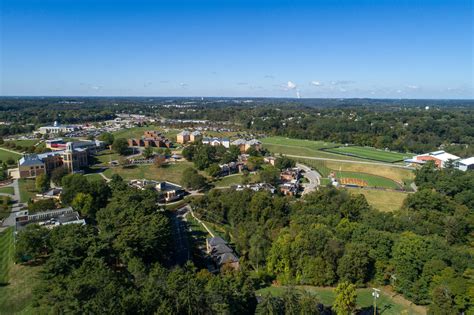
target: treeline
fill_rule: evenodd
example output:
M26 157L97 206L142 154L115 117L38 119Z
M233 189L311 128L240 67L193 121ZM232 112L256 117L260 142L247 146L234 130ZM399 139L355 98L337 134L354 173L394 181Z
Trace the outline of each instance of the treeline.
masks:
M395 289L417 304L429 305L432 314L450 314L473 311L474 299L471 293L474 288L474 278L471 248L474 218L473 209L470 205L472 198L463 198L472 192L472 184L466 184L467 180L461 179L462 184L454 185L451 192L423 188L418 192L410 195L401 209L394 213L381 213L371 208L362 195L354 196L343 190L325 188L308 195L304 199L295 202L283 197L273 196L265 192L242 192L212 191L194 203L195 213L203 219L226 227L226 237L233 243L243 262L264 278L274 279L281 285L303 285L332 286L345 281L361 286L373 283L380 285L392 285ZM437 172L437 182L448 181L450 172ZM427 172L426 166L417 176L418 181L430 181L421 175ZM472 180L473 172L466 176Z
M87 179L80 175L68 175L62 179L65 190L64 203L78 203L77 208L100 205L106 195L110 197L104 206L97 211L87 211L89 224L85 226L73 224L50 229L31 224L18 234L15 259L19 262L32 262L43 265L39 285L34 291L34 307L39 313L96 314L215 314L225 313L236 314L252 314L257 304L252 283L244 273L231 272L216 276L204 270L199 271L190 263L182 267L173 267L173 244L170 220L166 212L157 211L157 193L153 190L137 190L131 188L116 175L110 184L110 190L103 184L86 184ZM89 202L79 202L78 195L84 201L90 195Z

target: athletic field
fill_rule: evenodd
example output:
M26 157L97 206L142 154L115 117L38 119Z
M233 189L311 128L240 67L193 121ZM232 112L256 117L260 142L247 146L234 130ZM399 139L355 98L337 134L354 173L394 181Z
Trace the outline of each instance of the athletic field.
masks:
M411 157L410 155L401 153L382 150L377 149L370 147L351 146L331 148L325 151L340 154L346 156L356 157L378 161L392 163L402 161L407 158Z

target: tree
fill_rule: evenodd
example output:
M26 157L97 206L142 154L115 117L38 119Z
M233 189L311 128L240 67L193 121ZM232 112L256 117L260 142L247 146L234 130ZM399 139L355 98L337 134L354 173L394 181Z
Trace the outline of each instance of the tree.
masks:
M42 255L48 252L50 248L49 243L49 230L36 224L30 224L24 229L18 233L17 239L15 247L15 256L17 262L23 262L36 259Z
M103 141L106 146L109 146L113 144L114 140L114 136L113 134L108 132L105 132L100 135L99 135L98 139L101 141Z
M269 166L260 171L260 179L261 181L275 186L279 183L280 179L280 171L276 168L272 166Z
M218 164L213 164L208 167L210 168L207 168L207 172L210 176L215 177L219 176L221 172L221 170Z
M154 154L152 147L146 147L142 153L142 154L145 159L150 159Z
M342 280L361 285L367 281L370 274L371 262L367 246L364 244L348 244L346 252L343 257L339 260L337 272L339 276Z
M115 139L112 145L112 149L117 153L121 155L125 155L129 152L129 148L127 140L124 138L118 138L116 139Z
M68 173L66 168L64 167L60 167L55 169L51 172L51 180L55 185L60 186L61 184L62 178Z
M356 307L356 301L357 297L356 290L356 286L346 281L339 283L335 290L336 296L333 307L337 315L344 315L351 314L355 311Z
M193 168L188 168L183 171L182 181L183 187L195 190L202 188L206 185L206 179L201 175Z
M94 201L92 196L89 194L83 193L81 192L76 195L72 201L71 206L76 210L83 216L91 218L95 218L95 213L94 209L93 204Z
M294 160L289 158L285 156L280 157L276 158L275 163L275 167L281 170L283 169L295 167L296 163Z
M166 158L162 155L157 155L154 159L153 164L154 162L154 165L158 168L162 167L166 162Z
M50 188L50 181L49 177L45 174L41 174L37 176L35 182L36 189L41 193L45 192L46 191Z

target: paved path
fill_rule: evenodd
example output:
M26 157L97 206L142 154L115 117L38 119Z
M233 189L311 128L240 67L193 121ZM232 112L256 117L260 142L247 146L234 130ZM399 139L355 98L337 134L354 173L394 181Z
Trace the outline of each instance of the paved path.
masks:
M305 165L300 163L295 164L299 168L303 169L305 172L304 177L308 179L310 183L304 183L303 185L305 189L304 190L302 194L303 195L315 191L316 189L320 184L320 174L316 171Z
M9 227L15 225L16 219L15 221L16 212L20 211L24 204L20 203L20 192L19 188L18 179L15 179L12 184L7 186L12 186L14 190L14 195L6 194L1 194L10 196L13 202L12 208L10 214L3 222L0 227L0 232Z
M385 166L405 169L414 170L415 168L407 166L402 165L394 164L379 162L359 161L345 160L338 159L324 158L312 157L308 156L304 156L285 154L285 156L296 158L315 160L330 161L346 163L360 164L375 165Z
M12 150L2 147L1 146L0 150L2 150L13 153L18 155L22 155L23 153L24 152L20 152Z

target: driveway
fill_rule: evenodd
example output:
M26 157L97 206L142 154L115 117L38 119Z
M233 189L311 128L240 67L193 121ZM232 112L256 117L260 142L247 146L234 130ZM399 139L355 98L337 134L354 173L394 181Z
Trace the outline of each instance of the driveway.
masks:
M20 211L24 204L20 203L20 192L19 188L18 179L15 179L12 184L7 186L12 186L14 190L14 195L6 194L1 194L3 195L7 195L11 198L13 203L12 208L10 214L2 223L0 227L0 232L7 228L11 226L14 226L16 221L15 219L16 215L16 212Z
M305 171L304 177L308 179L310 183L305 183L303 184L304 190L302 194L303 195L315 191L320 184L320 179L321 175L316 171L305 165L297 162L296 166L301 169Z

